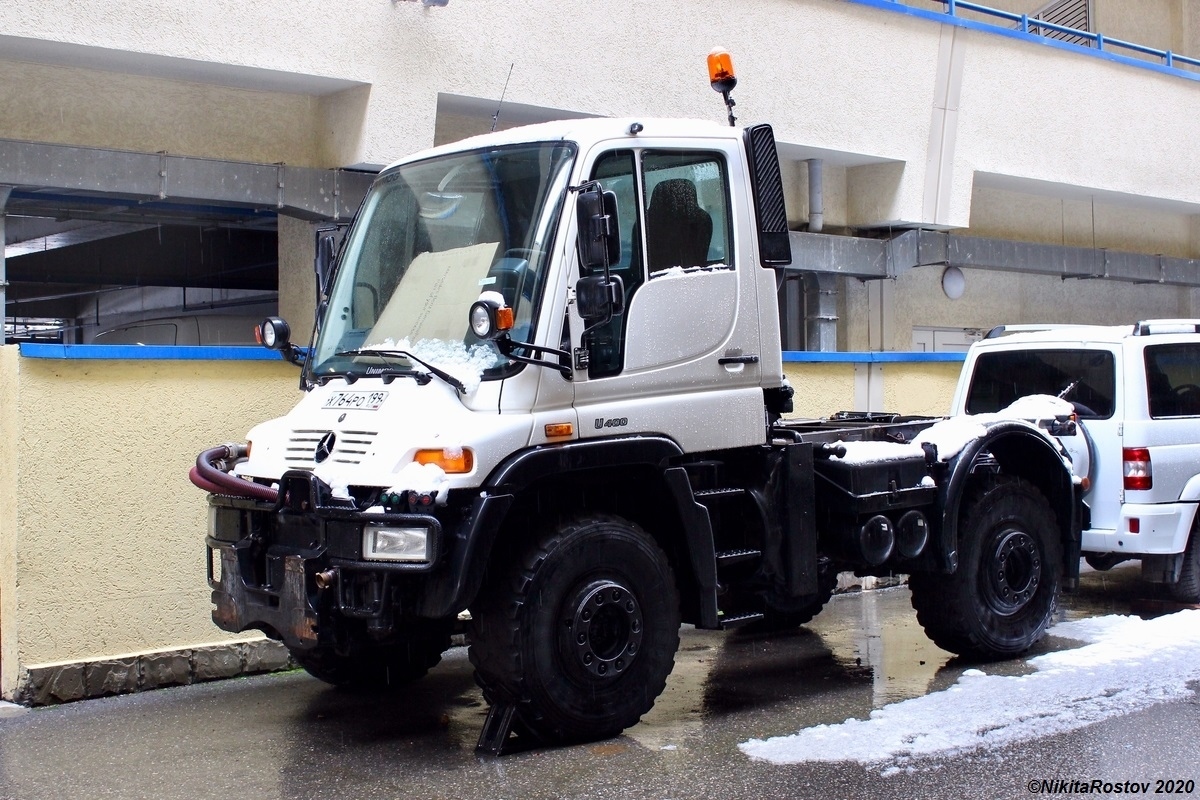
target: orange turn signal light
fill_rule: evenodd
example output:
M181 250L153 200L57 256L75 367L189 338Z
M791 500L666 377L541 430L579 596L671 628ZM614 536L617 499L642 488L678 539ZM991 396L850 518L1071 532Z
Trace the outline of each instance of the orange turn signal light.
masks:
M468 473L473 469L474 463L472 450L465 448L443 448L441 449L426 449L418 450L414 456L414 462L421 464L433 464L439 467L448 474L457 474Z
M514 324L514 313L512 307L506 307L495 309L496 329L500 331L512 330Z
M552 423L544 425L545 436L548 438L554 438L574 436L574 428L572 423Z

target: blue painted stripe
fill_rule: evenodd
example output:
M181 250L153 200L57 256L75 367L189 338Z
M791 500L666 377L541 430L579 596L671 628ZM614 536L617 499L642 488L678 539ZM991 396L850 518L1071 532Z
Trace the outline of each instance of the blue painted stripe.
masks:
M788 363L963 363L966 353L942 352L830 352L808 351L785 351L782 355L783 362Z
M29 358L71 360L213 360L236 361L282 361L280 354L258 346L150 346L128 345L71 345L36 343L20 343L20 356ZM782 361L790 363L918 363L963 362L965 353L887 352L844 352L784 351Z
M30 358L73 360L180 360L203 361L282 361L280 354L259 346L159 346L121 345L73 345L34 343L20 343L19 348L20 356Z
M1003 36L1122 64L1196 81L1200 81L1200 73L1122 55L1110 51L1084 46L983 22L965 19L948 13L913 7L896 0L848 0L853 3L936 22ZM1134 46L1131 48L1166 58L1172 63L1179 62L1200 64L1200 61L1169 52ZM1121 40L1110 40L1098 34L1070 29L1079 35L1109 44L1129 45ZM1045 23L1036 23L1031 19L1028 24L1052 27Z

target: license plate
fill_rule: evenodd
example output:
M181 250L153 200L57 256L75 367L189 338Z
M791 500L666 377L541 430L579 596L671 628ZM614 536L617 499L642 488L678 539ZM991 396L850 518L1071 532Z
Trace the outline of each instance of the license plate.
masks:
M376 391L374 392L335 392L328 397L322 408L333 409L377 410L389 394L385 391Z

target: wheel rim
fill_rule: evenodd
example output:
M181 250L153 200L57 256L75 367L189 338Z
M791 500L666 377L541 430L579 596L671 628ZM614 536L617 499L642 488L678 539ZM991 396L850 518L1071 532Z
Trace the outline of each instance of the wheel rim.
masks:
M572 605L574 610L567 629L571 648L578 664L595 678L613 679L625 672L640 653L644 628L641 608L636 598L629 590L617 583L606 580L590 583L581 589Z
M1007 616L1017 613L1027 605L1037 592L1041 581L1041 556L1036 539L1024 530L1006 529L993 538L989 556L984 563L985 574L983 578L984 594L988 603L996 613Z

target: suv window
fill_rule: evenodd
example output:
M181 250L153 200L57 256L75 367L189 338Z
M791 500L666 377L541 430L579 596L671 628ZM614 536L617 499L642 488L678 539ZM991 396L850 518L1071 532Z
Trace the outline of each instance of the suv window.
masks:
M966 404L966 411L971 414L997 412L1021 397L1036 394L1059 396L1075 404L1077 413L1084 418L1108 418L1114 413L1115 383L1115 361L1112 352L1100 350L1047 350L1000 351L985 353L978 357Z
M1145 347L1145 362L1150 417L1189 416L1200 415L1200 343L1179 343Z

